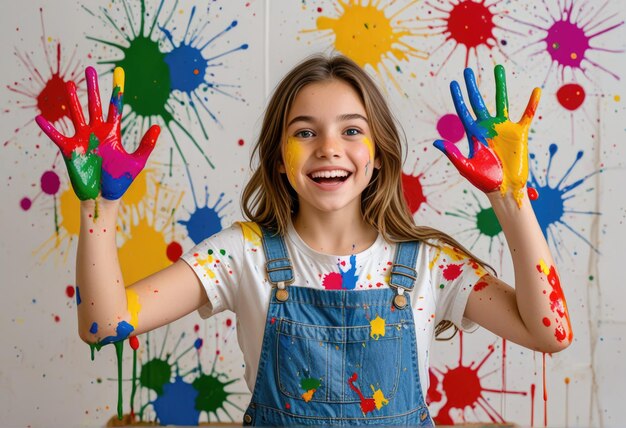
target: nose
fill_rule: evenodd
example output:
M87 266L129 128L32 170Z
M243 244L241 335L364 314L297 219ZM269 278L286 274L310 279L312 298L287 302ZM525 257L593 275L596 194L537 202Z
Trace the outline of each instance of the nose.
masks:
M331 135L325 135L319 139L319 143L316 149L316 155L320 158L331 158L340 157L341 151L341 144L339 140L335 137Z

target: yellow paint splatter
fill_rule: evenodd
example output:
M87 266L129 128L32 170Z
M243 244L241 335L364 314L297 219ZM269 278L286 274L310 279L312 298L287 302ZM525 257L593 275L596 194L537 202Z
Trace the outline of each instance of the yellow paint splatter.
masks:
M334 46L336 50L349 57L362 67L371 66L379 76L384 72L397 89L402 90L385 64L385 61L391 61L397 70L401 61L406 61L411 57L427 59L429 55L425 52L414 47L407 43L409 38L418 36L425 37L425 34L420 33L415 30L416 26L409 27L407 23L412 20L416 20L416 13L411 13L411 18L402 19L398 16L420 0L412 0L398 10L392 13L390 7L396 2L390 2L386 5L381 5L379 0L365 2L358 0L338 0L337 17L321 16L316 20L316 30L304 30L303 32L321 31L334 35Z
M127 307L129 312L131 316L129 323L136 329L138 328L138 316L141 309L141 306L139 302L139 296L135 291L130 289L126 289Z
M307 402L311 401L312 398L314 393L315 393L316 389L311 389L301 395L301 396L305 402Z
M370 321L371 330L370 335L370 337L375 338L373 339L378 340L381 336L385 336L385 320L381 318L377 315L375 319Z
M262 234L260 228L256 223L252 222L238 222L237 224L241 227L243 235L245 241L250 243L252 246L257 247L261 246L262 242Z
M549 267L543 259L540 259L539 262L539 266L542 272L547 276L550 274L550 269Z
M129 285L154 273L170 265L171 261L167 257L167 246L163 231L156 230L154 226L150 224L146 218L141 218L137 224L132 226L124 243L118 250L119 259L125 284Z
M212 279L216 278L216 273L212 270L215 259L212 254L206 254L202 256L198 254L195 258L196 262L205 269L206 274Z
M385 398L385 397L383 393L380 389L376 390L375 389L373 385L370 385L371 388L373 392L373 397L375 404L377 410L380 410L383 406L388 404L389 400Z
M619 102L621 99L620 95L615 95L614 97L614 101Z
M63 256L63 262L66 262L69 254L71 253L70 248L74 239L78 237L80 226L80 202L71 188L68 188L59 195L59 217L58 230L37 248L33 252L33 254L40 254L42 263L52 254Z

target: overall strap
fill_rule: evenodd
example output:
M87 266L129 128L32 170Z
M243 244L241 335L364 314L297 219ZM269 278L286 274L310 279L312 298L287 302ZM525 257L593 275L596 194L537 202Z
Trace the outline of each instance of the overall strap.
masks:
M279 289L275 297L280 301L284 301L288 299L288 294L285 288L286 284L291 284L294 280L292 264L287 251L283 237L274 231L263 228L261 227L263 248L266 259L266 268L268 279L271 284Z
M389 286L394 289L397 293L393 300L394 305L399 309L403 309L407 303L406 297L404 295L404 291L411 291L417 278L417 273L415 269L420 245L419 241L410 241L408 242L401 242L397 244L396 252L394 257L394 261L392 266Z

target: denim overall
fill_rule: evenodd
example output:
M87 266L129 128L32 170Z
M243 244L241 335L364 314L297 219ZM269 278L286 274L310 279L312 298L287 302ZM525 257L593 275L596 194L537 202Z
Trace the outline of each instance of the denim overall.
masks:
M263 245L267 261L266 267L272 288L255 387L250 404L244 415L244 425L272 426L315 425L392 425L433 426L422 392L419 375L414 321L408 292L413 288L416 276L415 268L419 246L417 242L399 243L391 273L390 288L362 291L314 289L287 285L293 282L292 266L282 237L263 229Z

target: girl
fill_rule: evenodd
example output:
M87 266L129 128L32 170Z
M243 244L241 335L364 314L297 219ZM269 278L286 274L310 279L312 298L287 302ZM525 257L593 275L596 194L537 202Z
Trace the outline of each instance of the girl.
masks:
M474 118L468 111L456 81L451 84L453 102L467 132L470 148L466 159L451 142L434 142L470 182L487 194L506 236L515 268L515 289L493 276L454 239L434 229L415 225L404 201L401 186L401 139L393 118L379 90L368 75L349 58L314 56L299 64L279 83L268 105L254 153L260 161L243 193L242 206L248 222L238 223L201 243L169 267L134 284L124 284L118 261L115 233L119 199L145 163L160 130L151 127L135 154L126 154L121 144L120 126L124 77L121 68L114 72L114 90L107 121L103 121L95 70L87 68L90 123L86 124L72 83L68 89L76 136L64 137L40 116L36 121L63 152L74 189L82 201L77 267L79 334L85 342L99 346L155 329L197 309L204 318L228 309L236 313L238 338L245 360L245 378L253 396L244 416L245 425L433 425L424 401L427 388L428 352L432 337L453 326L466 329L476 323L506 339L540 352L559 352L572 342L572 333L565 301L551 255L524 190L527 177L527 133L539 99L539 88L534 91L519 123L509 121L504 69L496 66L496 115L491 117L481 98L471 69L464 73Z

